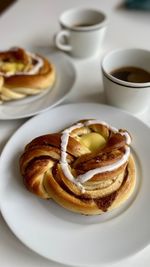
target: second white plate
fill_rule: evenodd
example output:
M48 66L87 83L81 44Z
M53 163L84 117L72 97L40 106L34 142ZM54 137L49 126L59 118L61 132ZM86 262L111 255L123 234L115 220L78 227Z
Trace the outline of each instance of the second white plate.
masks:
M31 96L21 100L15 101L11 101L0 105L0 120L5 120L18 119L27 117L32 116L53 107L63 101L70 91L71 90L76 78L76 74L75 69L73 65L69 59L65 54L58 52L56 52L46 56L55 66L56 70L56 81L53 88L49 91L48 89L44 91L44 92L40 94L35 96Z
M14 134L5 147L2 153L0 163L1 176L0 189L0 207L4 218L12 231L23 243L36 252L49 259L65 264L79 266L87 266L100 265L104 263L111 263L132 255L143 248L150 243L150 214L149 210L150 196L149 190L150 186L149 171L149 158L150 146L149 142L150 130L146 125L136 118L120 110L100 104L87 104L73 104L61 106L52 109L29 120ZM132 143L132 152L136 161L137 177L136 187L132 196L121 208L117 209L113 212L107 213L100 216L85 216L72 213L59 206L51 200L48 201L40 199L26 190L23 184L22 179L19 173L19 158L23 150L25 145L35 137L39 135L58 131L82 118L93 118L105 121L117 128L126 128L131 134L133 138Z

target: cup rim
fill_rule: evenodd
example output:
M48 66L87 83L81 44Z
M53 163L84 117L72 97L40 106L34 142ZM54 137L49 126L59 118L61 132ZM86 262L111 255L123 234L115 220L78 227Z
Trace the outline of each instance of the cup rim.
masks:
M85 7L79 7L75 8L72 8L65 11L61 14L59 20L59 24L66 29L70 30L71 31L82 32L93 31L107 26L108 22L108 18L106 14L102 11L101 10L88 7L84 8ZM68 13L72 12L75 11L91 11L96 12L102 15L103 17L103 18L102 22L97 23L94 25L89 26L79 27L68 25L62 20L63 16L67 14Z
M129 82L121 80L113 76L108 72L105 70L104 65L106 59L113 54L118 52L131 51L140 51L138 52L142 51L150 54L150 50L148 50L140 48L118 48L120 49L115 49L107 53L104 57L101 64L102 71L105 77L106 77L113 82L120 85L131 88L146 88L150 87L150 82L141 83Z

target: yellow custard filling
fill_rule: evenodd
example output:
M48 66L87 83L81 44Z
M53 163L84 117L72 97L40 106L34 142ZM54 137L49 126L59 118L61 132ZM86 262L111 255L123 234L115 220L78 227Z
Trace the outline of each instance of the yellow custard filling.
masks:
M83 144L88 148L89 148L91 152L97 151L96 150L104 147L106 143L106 141L104 137L98 133L92 132L87 134L86 134L80 137L79 136L79 141Z
M6 73L10 73L15 74L16 72L20 72L24 71L25 67L25 64L18 62L0 62L0 71Z

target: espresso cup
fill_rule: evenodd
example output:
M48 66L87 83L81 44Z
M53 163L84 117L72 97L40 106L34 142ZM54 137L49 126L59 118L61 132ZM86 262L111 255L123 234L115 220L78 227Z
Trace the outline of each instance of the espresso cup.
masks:
M139 114L144 112L150 105L150 79L145 82L138 82L140 74L135 74L138 76L132 81L125 81L121 79L114 76L113 73L118 70L124 68L122 69L127 69L127 67L136 68L146 71L149 76L150 74L150 51L136 48L130 49L121 49L113 51L107 54L104 58L102 62L102 69L104 89L105 98L107 103L111 105L125 110L134 114Z
M100 11L86 8L87 9L80 8L76 8L64 12L60 17L59 22L60 22L61 30L56 34L55 39L55 44L57 48L63 51L68 52L71 56L81 58L85 58L93 56L101 52L101 48L102 42L106 31L107 21L106 15Z

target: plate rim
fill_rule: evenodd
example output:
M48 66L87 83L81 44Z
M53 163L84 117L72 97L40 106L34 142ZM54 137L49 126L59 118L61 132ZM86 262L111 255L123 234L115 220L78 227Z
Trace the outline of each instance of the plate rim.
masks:
M70 86L67 91L67 92L63 94L63 97L61 97L55 101L54 102L54 103L49 106L45 108L44 107L39 110L38 108L38 110L25 115L21 115L7 116L6 117L0 114L0 120L4 121L20 119L29 118L33 116L36 116L44 112L46 112L50 109L53 108L63 102L71 92L76 81L77 77L77 72L75 66L72 61L68 56L63 53L59 51L55 51L50 53L45 55L45 56L47 59L51 57L52 58L51 62L53 63L56 59L55 58L59 56L60 56L63 61L65 61L65 64L69 65L69 69L71 69L72 75L73 75L71 88ZM29 105L35 102L36 100L36 99L32 101L30 101L25 105ZM54 86L50 90L49 94L51 94L51 92L55 86L55 83ZM3 109L3 105L4 104L0 105L0 109L2 107ZM42 98L40 97L39 96L37 100L39 100ZM47 89L46 89L47 91L49 90ZM17 101L16 99L17 103L19 100ZM46 94L47 95L48 91ZM15 105L14 107L16 108ZM44 56L44 53L43 54ZM56 74L57 76L57 73ZM56 78L57 80L57 77ZM13 109L13 106L12 107Z
M54 110L63 108L67 107L71 106L69 107L80 105L78 106L85 105L93 105L98 107L112 109L110 110L120 111L128 116L129 116L138 121L142 124L150 131L150 127L145 123L138 118L131 114L125 111L118 109L114 107L105 105L106 104L101 104L89 102L83 102L78 103L75 103L63 104L52 109ZM46 258L54 262L63 264L70 265L70 263L69 262L65 262L59 261L49 257L47 257L44 255L38 252L32 247L30 246L16 234L12 228L7 221L2 210L1 203L1 197L0 200L0 207L2 215L6 223L9 227L9 228L15 235L25 246L29 248L36 253L44 258ZM32 121L37 120L37 118L41 117L45 114L41 113L31 118L20 126L15 132L12 136L8 141L2 151L1 156L3 155L3 153L7 147L14 137L20 130L22 128L27 126L25 125ZM133 251L130 256L130 254L125 256L126 257L113 261L111 261L112 263L115 262L121 261L128 258L133 255L142 250L148 245L150 241L146 243L148 244L140 248L135 250L133 254ZM82 266L88 266L90 265L84 264L79 264ZM76 264L72 264L72 266L79 266ZM45 113L47 113L51 112L51 110L49 110ZM0 166L1 164L1 159L2 157L0 157ZM102 264L101 263L101 262L98 263L94 265ZM106 262L106 263L110 263L110 261ZM103 262L104 265L105 262Z

